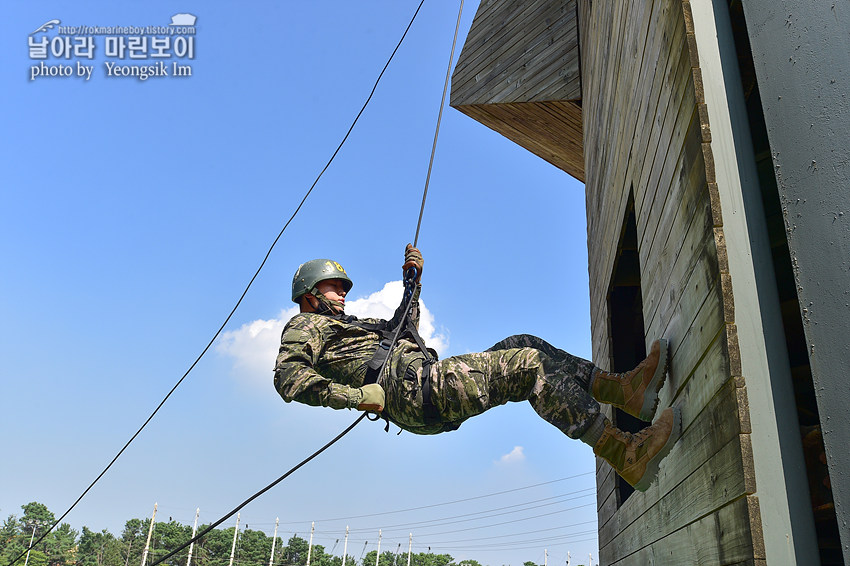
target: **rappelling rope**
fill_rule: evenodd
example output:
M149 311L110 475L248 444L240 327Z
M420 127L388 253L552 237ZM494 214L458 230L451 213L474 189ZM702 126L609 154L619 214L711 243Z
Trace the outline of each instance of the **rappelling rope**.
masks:
M463 6L463 0L461 0L449 59L447 69L435 131L429 162L422 199L413 246L417 246L421 223L423 215L436 148L439 134L441 120L447 91L450 80L450 73L462 14Z
M355 428L369 413L365 412L356 418L354 422L330 441L268 485L251 496L200 533L165 556L154 562L149 566L157 566L198 540L238 512L245 506L272 488L327 449ZM414 243L416 247L422 219L442 115L447 90L450 78L450 73L463 7L463 0L461 0L442 96L425 184ZM389 353L383 362L378 375L383 375L390 358L391 353L407 320L412 304L412 293L406 293L407 299L403 316L395 330L389 348ZM412 273L405 277L405 284L409 286L415 285Z

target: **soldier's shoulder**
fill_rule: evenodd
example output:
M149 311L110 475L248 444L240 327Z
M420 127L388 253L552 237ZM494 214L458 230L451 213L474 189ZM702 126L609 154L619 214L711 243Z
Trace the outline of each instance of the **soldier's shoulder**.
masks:
M318 329L327 324L326 317L312 313L298 313L291 318L285 325L284 330L296 329L306 331L313 331Z

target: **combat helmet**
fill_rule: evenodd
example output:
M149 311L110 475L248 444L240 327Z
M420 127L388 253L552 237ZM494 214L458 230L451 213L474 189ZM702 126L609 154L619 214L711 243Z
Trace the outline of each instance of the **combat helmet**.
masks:
M305 294L312 291L316 284L322 281L332 279L337 279L342 280L346 293L352 288L353 283L347 275L343 267L335 261L328 259L314 259L300 265L293 278L292 287L292 299L294 303L299 303L301 297Z

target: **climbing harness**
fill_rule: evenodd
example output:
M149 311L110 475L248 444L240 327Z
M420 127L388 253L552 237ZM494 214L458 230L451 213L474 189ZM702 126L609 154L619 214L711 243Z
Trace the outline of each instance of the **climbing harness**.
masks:
M382 378L386 375L385 371L393 349L399 338L412 339L424 356L422 367L422 390L426 424L435 424L440 421L438 412L431 400L430 368L437 360L436 353L427 348L410 316L413 294L416 285L415 278L415 269L405 274L402 317L398 320L384 320L377 323L364 322L351 315L330 315L335 319L345 323L379 335L380 340L370 360L366 363L367 370L363 384L377 383L383 386ZM389 430L390 417L385 410L382 414L366 417L373 421L383 418L387 423L385 430Z

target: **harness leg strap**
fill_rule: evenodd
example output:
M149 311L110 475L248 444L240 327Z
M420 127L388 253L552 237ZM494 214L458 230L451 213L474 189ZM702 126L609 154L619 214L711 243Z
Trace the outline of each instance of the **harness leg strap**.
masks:
M424 420L426 425L435 424L441 422L440 413L432 401L432 389L430 376L433 360L427 357L422 366L422 386L423 402Z

